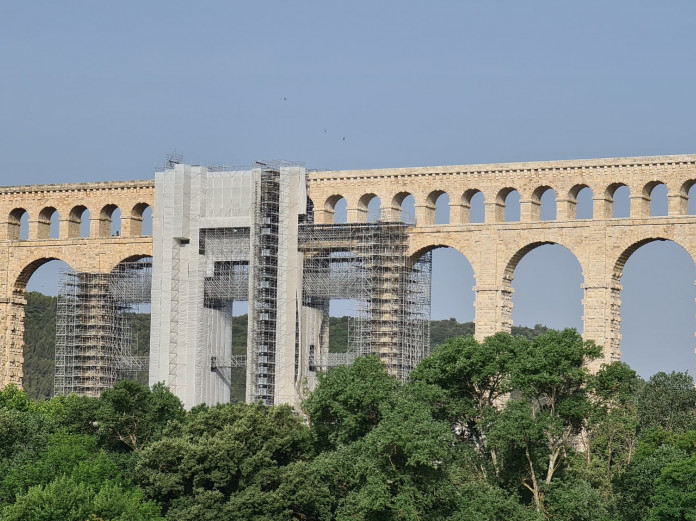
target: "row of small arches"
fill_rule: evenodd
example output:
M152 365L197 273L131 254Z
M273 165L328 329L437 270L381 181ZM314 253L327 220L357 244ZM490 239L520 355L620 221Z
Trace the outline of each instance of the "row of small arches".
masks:
M500 222L513 222L523 220L556 220L559 216L558 203L565 204L561 218L572 219L593 219L597 207L602 214L596 218L615 218L657 216L666 216L670 213L668 188L663 182L655 181L645 185L639 198L639 215L631 216L631 194L628 186L622 183L611 184L599 199L600 205L595 205L596 198L589 185L575 185L562 201L557 201L557 192L549 186L542 186L533 191L529 199L522 202L519 192L510 186L502 189L495 195L493 212L490 220ZM414 224L418 213L419 225L442 224L486 223L486 202L483 192L477 189L469 189L457 200L453 201L449 194L442 190L433 190L418 206L412 193L400 192L391 199L391 204L385 206L378 195L370 192L361 196L355 205L349 209L346 199L341 195L332 195L324 202L325 222L343 223L348 222L401 221ZM696 181L683 184L675 215L696 214L696 198L691 197L696 189ZM521 207L526 202L529 206L529 214L523 219Z
M7 239L12 240L61 239L95 237L124 236L146 236L152 234L152 209L148 203L138 203L125 215L116 204L107 204L97 212L95 217L87 207L82 205L76 205L68 213L67 218L61 216L56 207L48 206L37 212L35 219L35 228L30 227L30 220L33 218L25 208L19 207L12 210L8 216ZM128 225L124 226L124 221L128 221ZM61 225L62 220L65 224Z

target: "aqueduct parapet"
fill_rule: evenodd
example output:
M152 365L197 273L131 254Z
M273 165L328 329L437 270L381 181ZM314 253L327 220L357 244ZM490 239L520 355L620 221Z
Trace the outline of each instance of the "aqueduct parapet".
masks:
M416 224L410 230L410 254L415 257L437 247L450 246L464 254L471 264L475 275L476 336L482 338L498 331L510 331L514 268L524 255L541 244L561 244L573 253L581 266L583 277L584 336L605 347L604 361L618 360L620 336L620 281L624 263L639 246L655 240L671 240L682 246L696 262L696 216L689 215L689 191L696 182L696 155L671 156L460 166L311 172L307 181L317 223L333 223L336 203L345 197L349 222L365 222L370 201L378 196L384 221L402 217L402 203L411 194L415 201ZM59 258L78 271L108 272L121 260L152 254L152 237L142 236L142 215L154 200L154 181L117 182L51 185L0 188L0 255L3 260L0 270L0 384L22 381L24 290L33 271L46 261ZM630 217L613 219L613 197L619 186L626 186L630 194ZM654 188L662 183L667 189L668 215L659 217L649 215ZM520 221L504 223L506 195L516 190L520 197ZM592 219L577 219L578 195L584 187L592 190ZM542 195L552 189L556 199L556 219L541 221ZM470 223L472 198L481 192L486 210L483 223ZM449 196L449 224L435 224L436 203L442 194ZM112 236L112 218L117 207L121 212L120 236ZM56 211L60 217L58 238L50 238L50 220ZM90 212L90 237L80 237L81 219ZM23 214L28 214L28 232L21 231Z

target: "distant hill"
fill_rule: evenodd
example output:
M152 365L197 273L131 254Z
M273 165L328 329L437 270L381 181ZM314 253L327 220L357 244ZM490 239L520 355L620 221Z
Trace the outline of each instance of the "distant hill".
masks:
M25 344L24 387L28 395L34 399L52 397L55 362L56 297L46 296L37 292L28 292L26 296L27 300L24 338ZM433 349L449 338L474 334L474 322L460 323L453 318L446 320L431 320L430 341ZM149 353L150 314L132 314L131 319L134 334L135 354L146 357ZM329 351L338 353L346 351L348 346L349 317L330 317ZM232 337L232 352L236 355L246 354L247 327L247 314L233 318ZM245 368L232 368L232 394L234 401L243 399L245 392ZM531 339L547 331L545 326L537 325L533 328L514 326L511 332ZM137 374L137 380L147 383L147 374Z

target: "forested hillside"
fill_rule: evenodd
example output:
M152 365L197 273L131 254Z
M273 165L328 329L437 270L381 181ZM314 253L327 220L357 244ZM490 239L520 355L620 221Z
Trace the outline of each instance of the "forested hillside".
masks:
M203 521L213 520L310 521L384 520L473 521L662 521L693 520L696 509L696 394L692 378L687 373L659 373L643 383L625 363L613 363L591 376L585 368L601 351L572 330L550 331L531 340L500 333L479 343L469 337L448 340L418 366L407 383L397 382L376 357L366 357L322 375L317 389L307 397L300 410L249 404L201 405L188 412L163 385L148 386L124 380L98 398L61 397L35 403L11 385L0 392L0 518L4 520Z
M27 300L24 342L25 340L25 390L31 399L46 398L52 396L54 374L56 297L45 296L37 292L27 292ZM448 338L472 335L474 331L474 323L459 323L454 319L436 320L431 322L431 344L433 348L440 345ZM133 329L135 354L146 357L149 353L150 321L150 314L133 314L130 318ZM331 352L345 352L348 346L349 317L330 317L330 337L329 348ZM247 316L243 315L233 318L233 354L238 355L246 354L247 327ZM245 394L244 384L245 368L232 368L232 396L238 399ZM549 330L543 326L539 325L532 328L514 326L511 333L531 339ZM147 374L138 374L136 379L143 383L147 383Z

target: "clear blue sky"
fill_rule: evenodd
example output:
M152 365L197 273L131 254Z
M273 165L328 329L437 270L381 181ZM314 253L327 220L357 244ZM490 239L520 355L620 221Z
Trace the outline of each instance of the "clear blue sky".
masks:
M696 2L595 1L417 2L141 2L27 2L0 0L0 184L43 183L149 178L166 153L175 149L190 163L244 165L257 159L278 158L303 161L311 168L344 169L696 153ZM662 242L642 248L628 261L623 282L623 348L625 359L646 376L659 369L694 369L695 266L680 248ZM543 247L524 258L515 274L514 323L580 326L580 274L574 260L562 248ZM471 270L460 255L444 253L435 256L433 318L473 319ZM454 284L461 288L461 297L452 297Z

